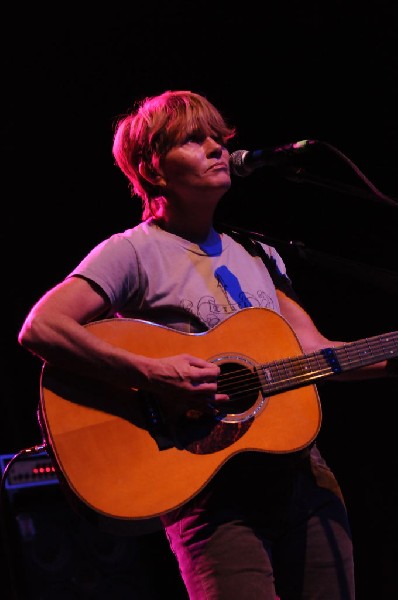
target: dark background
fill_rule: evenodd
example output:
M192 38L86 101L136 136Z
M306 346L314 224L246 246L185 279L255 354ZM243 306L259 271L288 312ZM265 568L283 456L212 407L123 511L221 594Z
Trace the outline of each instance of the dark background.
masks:
M239 130L233 149L271 148L305 139L320 141L298 159L295 181L290 172L261 168L246 178L234 178L232 188L219 207L219 220L266 235L284 256L296 288L320 328L330 337L349 341L397 329L398 272L397 265L398 186L396 176L398 132L397 45L398 8L393 0L366 4L340 1L328 2L247 3L233 7L227 3L156 2L125 11L115 4L88 14L60 7L53 14L35 9L6 9L2 23L3 189L1 240L2 244L2 312L3 316L0 454L12 454L42 441L35 413L39 399L40 362L17 345L17 333L30 307L44 292L65 276L92 246L114 232L123 230L140 221L140 201L130 199L126 181L114 164L111 151L114 120L130 109L136 99L171 89L190 89L206 95ZM358 598L393 597L398 591L394 571L398 554L396 418L397 384L391 380L349 384L323 383L319 386L323 409L323 423L318 445L340 480L351 516L357 559ZM148 559L175 597L184 597L163 540L156 535L140 541L152 549ZM47 493L39 492L40 518L53 514L60 501ZM34 498L26 497L24 510L33 511Z

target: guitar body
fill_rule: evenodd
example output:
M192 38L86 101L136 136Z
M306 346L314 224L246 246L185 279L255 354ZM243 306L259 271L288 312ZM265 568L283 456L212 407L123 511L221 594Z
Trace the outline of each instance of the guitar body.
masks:
M272 311L262 308L247 308L235 314L211 330L198 334L187 334L144 321L129 319L109 319L87 325L91 333L118 347L154 358L158 358L181 353L188 353L219 364L224 377L242 377L250 383L244 395L213 417L194 411L179 412L171 410L169 404L147 397L139 390L123 390L86 378L72 376L45 364L42 371L39 416L44 435L60 473L70 489L83 504L104 516L138 523L156 518L183 504L203 489L221 466L237 453L248 451L275 453L289 453L302 449L315 439L321 426L321 409L316 386L312 384L274 394L264 394L267 371L257 367L286 357L302 356L302 350L293 331L284 319Z

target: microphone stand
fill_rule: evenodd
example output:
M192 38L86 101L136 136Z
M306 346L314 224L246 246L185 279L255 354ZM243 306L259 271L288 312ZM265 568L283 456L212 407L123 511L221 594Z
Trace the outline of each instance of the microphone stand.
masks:
M227 233L230 231L235 231L248 237L277 248L283 245L287 246L288 251L295 250L300 259L304 259L311 264L325 266L338 271L343 274L350 274L366 282L370 281L388 293L398 294L398 273L380 268L372 267L365 263L337 257L336 256L306 247L304 243L300 241L289 241L273 238L259 232L252 231L232 225L224 223L219 223L221 230Z
M247 230L242 228L220 223L223 230L227 232L229 228L256 240L274 246L287 245L289 249L295 249L300 258L304 259L313 264L318 264L336 269L342 273L352 275L366 282L370 281L386 291L398 294L398 273L384 269L372 267L367 264L341 258L306 247L302 241L284 241L271 238L261 233ZM342 193L373 200L380 200L385 204L391 207L398 208L398 199L390 197L381 192L360 170L346 155L332 145L325 142L316 141L315 147L322 145L336 154L347 163L367 186L366 190L347 184L323 178L317 175L310 174L302 167L279 168L278 172L287 179L299 183L308 183Z

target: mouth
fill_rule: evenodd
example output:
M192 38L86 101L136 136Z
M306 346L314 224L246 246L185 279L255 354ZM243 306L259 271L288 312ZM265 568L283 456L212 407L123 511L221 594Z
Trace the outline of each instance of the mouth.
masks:
M229 173L229 164L228 164L224 162L219 162L215 163L208 168L208 170L216 170L225 171Z

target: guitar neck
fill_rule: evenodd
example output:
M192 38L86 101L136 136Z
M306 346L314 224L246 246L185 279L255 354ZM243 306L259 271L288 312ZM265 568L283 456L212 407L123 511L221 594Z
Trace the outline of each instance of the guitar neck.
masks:
M371 365L386 359L398 357L398 332L389 333L359 340L338 347L327 348L309 354L281 360L259 366L257 370L261 384L264 393L269 394L310 384L324 378L328 378L344 372Z

